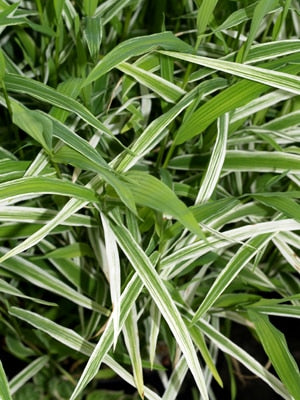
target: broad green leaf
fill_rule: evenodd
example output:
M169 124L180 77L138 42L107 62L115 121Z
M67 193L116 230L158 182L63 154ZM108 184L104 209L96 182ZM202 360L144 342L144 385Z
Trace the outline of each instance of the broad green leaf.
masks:
M189 326L189 329L194 342L200 351L203 358L206 364L210 370L213 376L220 386L223 387L223 383L221 378L217 370L213 360L209 351L202 333L194 326Z
M65 164L69 164L73 165L82 169L91 170L96 172L109 184L114 188L120 197L123 202L134 212L136 211L134 198L125 180L124 183L116 173L109 168L100 164L95 161L97 157L89 158L86 154L84 155L73 149L67 146L63 146L54 154L53 159L56 162Z
M1 48L0 51L0 87L2 87L3 81L5 74L6 63L5 62L5 58L3 54L3 50Z
M279 211L283 213L287 216L293 218L299 222L300 220L300 205L290 198L285 197L281 196L276 196L276 192L275 194L270 196L266 196L265 197L263 193L261 194L254 194L253 197L262 203ZM300 161L300 156L299 159Z
M175 140L176 144L180 144L193 137L198 134L202 133L212 122L222 115L238 107L240 107L255 99L261 94L267 90L264 86L258 83L254 82L241 81L236 83L229 87L221 91L221 92L205 103L188 118L183 122L176 135Z
M247 241L231 259L226 266L220 273L210 289L208 293L195 314L193 320L193 322L197 321L201 316L209 310L209 309L225 290L235 278L239 273L248 263L267 243L270 239L270 234L264 234L256 237Z
M103 124L86 108L80 103L68 96L67 96L52 88L35 80L22 76L16 75L18 74L7 73L4 80L8 91L20 93L24 93L37 99L44 102L49 103L54 106L67 110L78 115L86 122L95 128L108 135L113 136L110 130Z
M189 332L163 281L157 273L149 259L134 239L130 233L125 227L121 226L111 225L112 229L120 246L124 252L152 297L161 312L185 357L190 370L193 375L200 392L204 399L208 399L207 390L201 368L191 340Z
M292 93L300 94L300 79L298 76L278 71L242 64L219 59L218 61L211 58L170 51L161 51L162 54L169 56L214 69L247 79L273 87L285 90Z
M67 299L72 302L88 309L92 309L105 315L110 315L109 311L105 308L75 290L71 287L37 265L19 256L12 257L3 261L5 254L8 254L7 249L3 248L0 248L1 261L0 262L2 267L28 281L32 284L42 288L48 291L59 295Z
M295 400L300 400L300 395L299 391L300 383L300 374L299 369L294 359L290 353L285 337L280 331L271 324L267 316L260 314L251 310L248 313L251 320L255 325L255 329L264 348L273 366L281 380Z
M0 184L0 203L11 201L15 202L25 196L36 194L42 195L45 194L55 194L72 197L86 201L93 202L97 202L98 200L96 194L90 189L70 182L52 178L36 177L25 177L27 178L22 178Z
M10 392L11 394L12 395L18 391L25 383L35 376L38 372L44 368L49 361L49 360L48 356L41 356L33 361L13 378L9 381Z
M198 224L190 210L185 205L182 201L177 198L174 192L165 185L165 184L154 177L146 173L135 171L130 171L125 174L128 179L128 185L134 196L137 203L157 210L165 214L170 215L179 220L190 231L203 238L203 234Z
M194 50L189 45L179 39L169 31L156 34L132 38L118 45L106 55L104 57L94 68L90 73L84 82L84 86L89 84L98 79L122 62L142 54L147 53L158 48L162 48L166 50L178 50L190 52Z
M12 398L10 392L8 383L5 372L3 368L2 362L0 360L0 399L3 400L12 400Z
M13 123L27 133L43 146L49 153L52 148L52 125L51 120L39 113L33 110L30 110L24 107L19 103L12 101L10 101L13 113Z

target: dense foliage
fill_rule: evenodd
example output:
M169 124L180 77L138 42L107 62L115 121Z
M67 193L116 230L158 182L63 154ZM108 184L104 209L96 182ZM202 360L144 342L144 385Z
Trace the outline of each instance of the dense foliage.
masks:
M142 397L152 400L242 398L240 381L247 387L253 377L271 391L272 397L300 400L300 374L286 326L294 330L300 314L299 248L300 212L299 200L300 78L300 6L298 0L85 0L81 1L63 0L0 0L0 130L0 326L1 338L0 399L69 399L136 399Z

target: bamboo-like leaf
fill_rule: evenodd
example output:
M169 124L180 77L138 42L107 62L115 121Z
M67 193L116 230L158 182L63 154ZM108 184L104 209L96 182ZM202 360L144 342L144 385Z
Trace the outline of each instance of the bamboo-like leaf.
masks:
M273 87L285 90L298 95L300 94L300 79L298 76L268 69L222 60L216 60L204 57L176 52L166 51L161 51L163 54L210 68L225 72L237 76L267 85Z
M38 194L40 195L45 194L58 194L63 196L67 196L91 202L97 201L97 197L92 190L67 181L63 181L58 179L39 177L28 177L22 178L13 181L0 184L0 202L6 202L17 201L25 195Z
M117 343L119 329L120 311L121 280L121 276L120 261L118 250L115 238L108 222L104 214L100 213L101 217L104 234L105 242L105 252L109 278L110 292L113 308L114 341L114 349Z
M58 150L52 158L56 162L66 164L70 164L83 169L90 170L97 172L104 180L114 188L120 197L127 206L134 212L136 211L134 198L128 186L125 182L122 182L118 175L108 168L104 167L93 159L89 159L87 155L83 155L77 151L71 148L64 146Z
M44 208L33 207L11 206L0 206L0 221L15 222L30 223L28 224L38 223L42 224L47 222L57 215L56 211ZM64 225L77 226L92 227L96 227L96 221L91 217L87 215L80 214L76 214L61 223Z
M226 157L223 166L223 171L246 171L269 172L281 173L289 170L292 173L299 173L300 169L300 157L296 154L273 151L274 152L258 151L228 150L226 153ZM169 167L181 170L203 170L208 160L205 156L201 157L194 155L185 155L181 156L175 157L169 162Z
M217 78L215 79L209 80L202 83L185 95L176 105L153 121L145 130L132 146L131 150L135 155L126 154L121 160L117 168L118 171L125 171L132 167L138 160L154 148L154 146L166 136L167 132L166 128L174 119L190 105L195 98L204 96L224 87L224 80Z
M87 85L98 79L122 62L127 60L132 57L134 57L158 48L162 48L169 50L181 49L181 51L192 51L191 47L187 44L174 36L171 32L164 32L146 36L132 38L120 44L107 54L105 56L93 69L85 80L84 85Z
M226 153L227 138L228 130L229 118L228 114L226 114L218 119L218 133L216 141L210 160L208 167L204 176L202 180L201 184L195 203L200 203L208 201L213 193L215 189L220 176L224 161Z
M94 344L90 343L73 330L64 327L36 313L16 307L12 307L8 310L10 314L32 325L38 329L46 333L58 341L80 353L90 356L95 348ZM131 375L114 360L113 358L106 354L103 361L123 379L133 386L134 386L134 381ZM160 397L154 392L145 386L145 394L149 400L160 400ZM138 292L136 292L137 287L133 285L130 297ZM139 279L135 279L135 283L139 281Z
M300 317L300 306L294 305L284 305L280 304L276 305L267 305L262 304L265 302L261 301L247 307L248 309L253 310L258 313L262 313L264 314L290 318L295 318L299 319Z
M128 315L123 328L123 333L125 341L126 346L130 357L133 370L133 373L136 384L137 389L139 394L142 399L144 398L144 384L142 363L139 344L139 338L137 322L137 316L136 307L134 304Z
M13 378L9 381L9 386L11 395L12 395L18 391L23 385L33 377L41 370L45 367L49 360L49 356L42 356L33 361Z
M10 101L11 106L13 114L13 121L15 125L16 125L31 136L36 140L49 152L51 151L52 147L52 125L50 120L34 110L30 110L21 105L21 104L14 101Z
M113 136L110 130L95 117L90 111L77 101L52 88L37 81L26 77L17 75L15 74L7 73L4 80L8 91L27 94L39 100L72 112L81 117L86 122L95 128L108 135Z
M263 234L251 239L247 242L240 249L232 258L216 279L205 298L198 309L193 319L194 322L198 320L204 313L208 311L213 304L225 290L238 274L241 270L266 244L270 239L270 234Z
M99 341L94 349L84 370L79 380L70 400L74 400L78 395L95 376L97 373L104 358L113 344L114 337L113 324L113 312ZM137 275L135 274L127 285L120 299L120 316L119 329L121 329L132 307L143 287L141 282Z
M75 290L54 276L45 271L40 267L29 261L18 256L12 257L4 261L2 260L4 254L7 254L7 249L3 248L0 248L1 261L0 262L3 268L17 275L35 285L43 288L53 293L55 293L83 307L97 311L106 315L110 314L108 310Z
M188 366L184 357L185 356L182 356L176 365L176 367L173 371L169 380L168 385L166 389L162 398L162 400L174 400L179 397L178 396L179 391L188 370Z
M259 29L261 24L264 17L267 13L275 8L278 4L278 0L260 0L255 7L247 40L243 47L240 50L237 56L237 62L244 62L247 58L248 53L253 42Z
M208 323L206 320L200 319L195 325L214 343L224 352L228 354L237 360L249 370L259 377L271 387L274 391L287 400L291 400L291 397L282 383L273 375L257 361L257 360L244 350L238 346Z
M156 352L157 342L158 337L160 329L161 314L158 308L155 303L156 302L152 302L151 305L150 310L151 324L150 328L149 347L149 356L151 367L153 368L154 361Z
M176 265L179 265L181 262L200 257L212 249L216 249L226 247L233 243L230 241L226 241L225 236L229 239L235 239L244 240L250 237L264 234L285 231L300 230L300 224L292 219L288 220L284 220L267 222L245 226L224 232L223 233L223 239L209 237L205 240L208 242L201 241L190 244L175 251L161 260L161 268L163 268L163 276L168 277L171 272L176 270ZM245 246L245 250L250 250L248 246Z
M211 18L212 18L213 12L218 2L218 0L210 0L206 1L203 1L200 6L197 15L197 30L198 35L200 35L205 32L205 30Z
M297 365L294 359L290 353L284 335L276 328L271 324L267 316L261 314L253 311L251 308L248 312L250 318L254 324L255 328L260 340L278 375L288 390L295 400L300 400L300 395L299 391L300 383L300 373Z
M117 68L121 71L137 80L140 83L144 85L168 102L174 103L178 101L178 99L186 93L185 91L174 84L154 74L136 66L125 62L118 64Z
M0 399L3 400L12 400L12 398L10 392L8 383L5 372L3 368L2 362L0 360Z
M56 306L56 304L54 303L49 302L23 294L21 291L14 286L2 279L0 279L0 292L4 293L17 297L25 298L37 303L49 306Z
M101 17L95 16L87 16L85 19L85 23L86 25L84 31L84 37L88 46L89 52L92 58L95 58L99 53L101 43L102 39L102 22Z
M203 375L188 330L181 317L181 316L163 282L155 270L149 259L126 228L121 226L112 225L112 229L120 246L133 266L156 303L166 321L185 357L190 370L194 377L201 394L204 399L208 399L207 389L205 384Z
M185 227L198 236L204 237L202 232L193 215L183 202L178 199L174 193L165 185L154 177L146 173L135 171L129 171L126 175L129 179L128 185L132 192L135 198L137 203L153 208L164 213L172 216L179 220Z
M287 216L293 218L298 221L300 221L300 205L298 204L293 200L289 198L280 196L276 196L276 193L272 194L274 195L268 196L264 196L264 194L256 194L255 193L254 198L266 205L275 209L283 213ZM300 156L299 159L300 161Z

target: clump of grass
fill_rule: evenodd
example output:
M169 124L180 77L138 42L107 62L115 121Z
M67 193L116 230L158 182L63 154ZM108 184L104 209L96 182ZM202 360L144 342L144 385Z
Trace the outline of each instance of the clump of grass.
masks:
M300 316L299 289L299 171L300 71L299 6L297 1L256 1L230 2L219 0L171 1L117 0L73 2L69 0L49 2L38 1L0 2L1 41L0 64L1 142L0 153L0 273L2 350L25 365L11 372L4 358L0 371L0 397L4 399L83 399L118 398L177 399L189 370L193 378L192 396L203 399L214 398L215 384L223 385L217 362L222 354L226 356L232 399L239 395L234 367L241 364L284 399L299 399L300 374L283 333L269 320L270 315L290 320ZM273 366L271 372L231 337L235 326L247 328ZM132 395L102 388L102 382L118 377L136 390ZM154 371L163 388L161 392L144 381L148 370Z

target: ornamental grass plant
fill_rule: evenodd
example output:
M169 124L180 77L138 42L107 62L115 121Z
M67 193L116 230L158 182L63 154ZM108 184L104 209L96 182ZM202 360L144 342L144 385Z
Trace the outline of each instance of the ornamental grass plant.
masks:
M289 333L299 331L300 303L299 259L300 111L300 3L296 0L82 0L0 0L0 359L0 400L105 400L246 399L240 388L255 380L257 398L265 398L262 391L268 389L269 399L300 400L299 347L297 352Z

